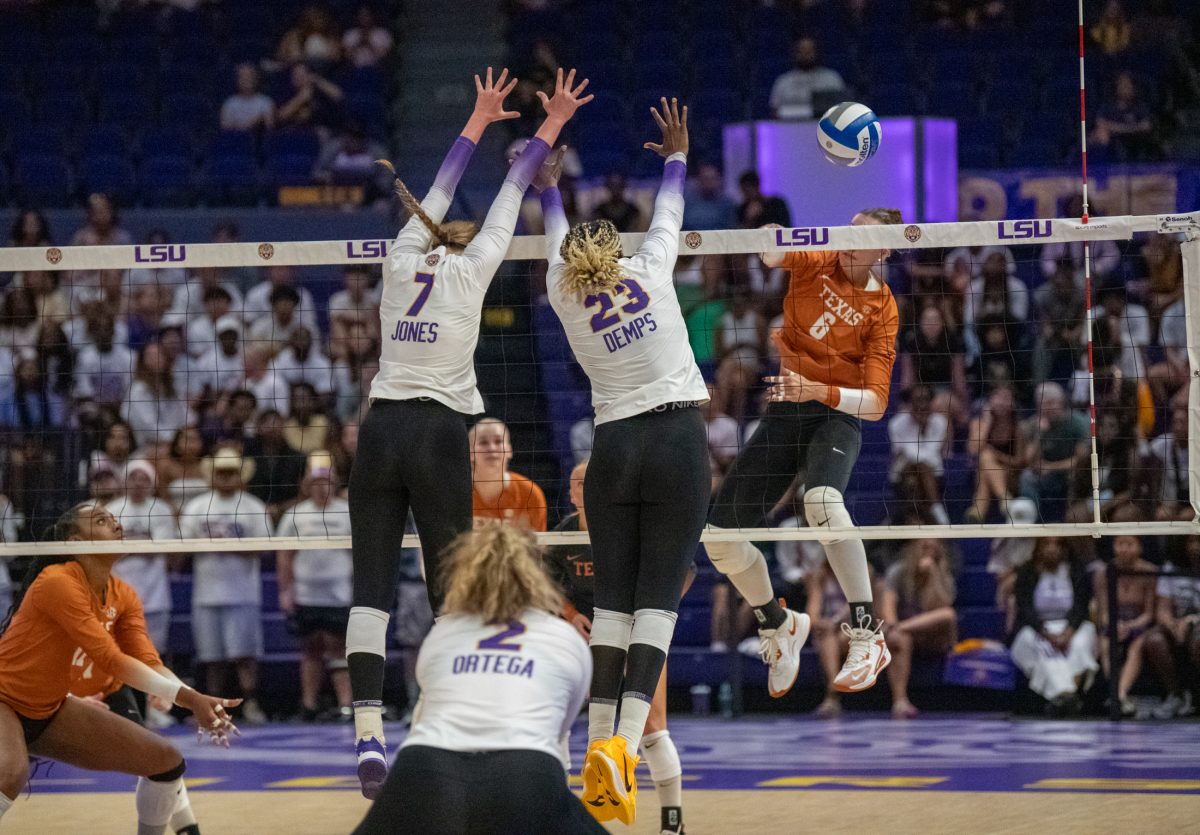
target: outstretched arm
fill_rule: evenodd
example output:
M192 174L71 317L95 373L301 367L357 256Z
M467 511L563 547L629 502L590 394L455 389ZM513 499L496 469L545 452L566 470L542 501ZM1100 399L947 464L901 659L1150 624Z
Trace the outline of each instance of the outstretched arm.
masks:
M654 210L650 226L639 252L652 258L666 268L672 268L678 254L678 240L682 225L684 209L683 193L686 176L686 163L689 141L687 122L688 110L686 105L680 110L677 99L672 98L669 105L664 96L661 100L662 113L652 106L651 113L662 133L662 143L646 142L643 148L654 151L666 159L661 186L656 197Z
M466 125L446 156L427 195L421 204L423 210L435 224L442 221L452 202L457 185L484 131L491 123L518 117L520 113L504 110L504 100L517 84L517 78L508 79L508 69L502 69L498 78L493 82L492 68L488 67L484 81L475 75L477 95L475 107ZM406 224L396 239L393 250L422 254L428 249L432 235L420 219L413 216Z
M557 186L561 175L563 158L567 149L565 144L549 156L533 182L534 189L539 192L543 215L545 230L547 261L552 265L557 261L562 261L559 252L562 241L569 229L569 223L566 217L561 194Z
M589 82L585 78L578 86L574 86L575 70L571 70L564 78L561 68L558 73L554 97L547 97L542 91L538 93L547 112L547 117L536 134L513 163L480 231L463 253L478 281L489 282L502 261L512 237L522 199L548 157L551 146L557 139L561 130L579 107L592 100L593 95L582 95Z

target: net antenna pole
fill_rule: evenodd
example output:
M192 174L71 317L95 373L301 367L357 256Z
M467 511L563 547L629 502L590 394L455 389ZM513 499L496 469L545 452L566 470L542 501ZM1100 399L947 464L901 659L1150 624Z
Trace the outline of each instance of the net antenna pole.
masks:
M1094 316L1092 282L1090 241L1083 240L1087 342L1087 362L1090 436L1090 462L1093 505L1093 522L1097 525L1101 524L1100 485L1097 433L1093 347ZM1084 5L1082 0L1078 0L1079 75L1080 85L1080 122L1082 185L1082 209L1081 222L1086 225L1089 221L1087 154ZM1093 538L1101 537L1098 530Z

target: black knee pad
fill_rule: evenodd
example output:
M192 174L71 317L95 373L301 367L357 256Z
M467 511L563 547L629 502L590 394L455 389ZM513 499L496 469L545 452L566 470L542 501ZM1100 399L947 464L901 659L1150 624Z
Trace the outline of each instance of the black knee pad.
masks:
M147 779L154 782L167 783L180 779L184 774L186 770L186 760L181 757L179 764L174 768L162 773L148 776Z

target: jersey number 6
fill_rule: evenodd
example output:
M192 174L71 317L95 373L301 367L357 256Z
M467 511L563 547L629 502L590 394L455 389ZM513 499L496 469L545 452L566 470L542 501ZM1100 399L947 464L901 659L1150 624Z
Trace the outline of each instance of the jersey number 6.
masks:
M810 328L809 335L818 340L823 339L828 333L832 325L836 322L836 317L829 311L823 313L814 323Z
M423 285L418 295L404 316L412 317L418 315L421 310L427 301L433 286L435 276L431 273L415 273L414 280L418 285Z
M637 281L627 278L613 287L614 293L626 296L629 300L620 307L620 312L615 311L616 304L610 293L600 293L587 296L584 301L586 307L600 306L600 310L591 316L591 327L594 333L605 330L619 324L623 314L635 314L645 309L650 304L650 297Z

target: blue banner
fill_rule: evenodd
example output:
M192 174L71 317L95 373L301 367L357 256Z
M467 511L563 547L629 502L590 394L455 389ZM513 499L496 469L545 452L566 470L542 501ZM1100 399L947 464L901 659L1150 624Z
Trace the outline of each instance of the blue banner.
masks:
M1065 217L1067 201L1080 194L1080 172L1072 169L1018 169L1014 170L965 170L959 175L959 207L961 220L990 220ZM1145 165L1122 167L1105 167L1097 172L1089 172L1089 201L1091 214L1096 216L1147 215L1194 211L1200 208L1200 169L1170 165Z

